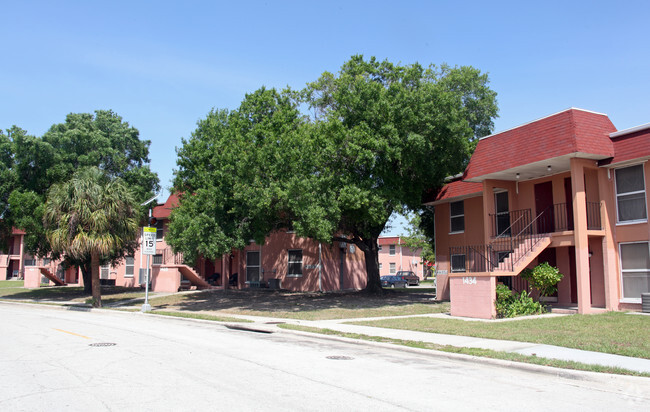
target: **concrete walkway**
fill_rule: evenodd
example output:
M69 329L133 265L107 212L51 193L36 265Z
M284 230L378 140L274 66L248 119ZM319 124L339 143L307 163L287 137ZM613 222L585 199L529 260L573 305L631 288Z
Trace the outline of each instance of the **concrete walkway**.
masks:
M574 361L588 364L622 368L639 372L650 373L650 359L635 358L624 356L562 347L543 344L452 335L393 329L356 325L348 324L350 322L370 320L403 318L424 316L450 318L447 314L432 314L377 318L349 319L313 321L273 318L239 315L228 315L226 316L251 320L255 324L243 324L243 328L250 327L264 330L273 331L279 323L293 324L318 328L330 329L335 331L402 340L417 341L457 347L477 348L516 353L529 356L536 356L545 358L569 361Z

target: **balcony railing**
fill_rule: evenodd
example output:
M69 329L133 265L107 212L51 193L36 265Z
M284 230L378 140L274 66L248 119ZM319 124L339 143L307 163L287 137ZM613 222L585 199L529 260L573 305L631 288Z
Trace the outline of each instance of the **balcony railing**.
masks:
M567 203L559 203L551 206L538 215L536 224L529 228L530 234L542 234L574 230L574 219L572 207L568 207ZM531 219L531 209L524 209L494 214L490 214L492 225L492 238L508 237L515 233L521 233L521 229L529 226ZM586 202L587 226L587 230L602 230L601 217L600 210L601 206L599 202Z
M183 257L183 253L174 253L171 246L167 246L167 247L163 249L159 249L156 251L158 255L162 255L162 260L161 265L172 265L184 264Z
M488 244L450 247L451 272L512 272L520 261L538 244L540 240L551 233L574 230L573 209L568 207L566 203L551 205L531 220L531 214L530 209L519 210L491 215L493 240ZM602 229L600 215L600 202L586 202L587 218L587 229L592 230L598 230ZM505 224L511 222L509 226Z

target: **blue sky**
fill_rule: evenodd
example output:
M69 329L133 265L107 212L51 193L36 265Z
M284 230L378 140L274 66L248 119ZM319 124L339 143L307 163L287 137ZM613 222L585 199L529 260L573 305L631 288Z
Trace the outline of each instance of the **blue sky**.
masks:
M115 1L98 3L86 1L29 1L11 2L3 0L0 30L0 128L5 129L14 124L35 135L41 135L53 124L63 122L67 113L112 109L140 131L141 138L151 140L151 163L165 187L169 188L176 157L175 150L212 108L236 108L245 94L263 86L300 88L326 71L336 71L351 55L362 54L401 63L471 65L489 73L492 88L498 93L500 116L495 122L495 131L504 130L570 107L578 107L608 114L618 130L650 122L650 33L648 29L649 1L548 1L544 2L500 1L338 1L318 2L298 1Z

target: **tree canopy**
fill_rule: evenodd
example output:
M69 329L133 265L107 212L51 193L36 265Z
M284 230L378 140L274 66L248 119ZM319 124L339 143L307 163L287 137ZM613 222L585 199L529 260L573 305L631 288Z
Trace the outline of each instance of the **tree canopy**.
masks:
M489 132L497 112L496 93L488 88L488 76L471 67L402 65L354 56L335 74L327 72L300 92L261 89L247 96L237 110L214 110L210 112L180 149L175 181L175 188L184 194L179 208L173 211L168 239L174 248L192 259L200 254L213 258L245 245L251 238L259 242L274 229L289 228L301 235L327 242L338 240L354 243L364 252L370 291L379 288L377 239L393 211L420 210L423 192L440 185L445 177L460 172L466 164L478 137ZM300 107L309 107L311 116L301 115Z
M94 114L84 113L66 115L65 123L55 124L41 137L29 135L26 131L15 126L0 134L0 173L2 189L0 197L0 233L5 241L14 227L26 230L24 241L27 251L34 255L45 256L53 252L43 229L44 202L50 186L70 180L75 171L87 167L97 167L110 178L120 178L133 192L137 202L142 202L159 190L159 179L149 166L149 140L140 140L138 130L131 126L111 110L98 110ZM90 260L65 255L67 263L81 268L87 292L90 285ZM101 258L115 262L118 256L107 256ZM58 257L56 253L51 257Z
M99 279L99 269L102 259L132 255L137 247L137 240L140 214L137 203L131 191L120 178L111 178L97 167L81 168L66 182L55 184L49 189L44 209L44 226L48 240L53 252L62 254L78 261L90 261L93 303L94 307L101 307L101 297Z

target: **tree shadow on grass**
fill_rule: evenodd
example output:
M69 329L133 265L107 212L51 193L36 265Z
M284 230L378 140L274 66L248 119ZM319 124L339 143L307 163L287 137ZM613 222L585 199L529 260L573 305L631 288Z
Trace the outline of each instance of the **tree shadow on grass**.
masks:
M0 299L9 300L25 301L25 300L38 302L42 301L61 302L74 302L83 301L92 296L85 293L83 287L73 287L69 286L55 287L46 286L35 289L15 289L10 291L4 290L11 293L0 293ZM120 287L110 286L102 286L101 291L102 297L109 297L112 295L127 293L142 293L141 289L135 288Z
M310 312L332 310L350 310L377 309L389 307L398 309L407 305L420 304L434 305L439 303L434 300L435 294L429 290L418 292L411 290L406 293L399 291L386 291L380 294L369 294L363 291L355 292L322 293L306 292L294 292L246 289L244 290L223 290L198 292L182 295L178 294L161 298L153 298L150 303L158 310L246 312L266 312L272 317L274 313L299 312Z

